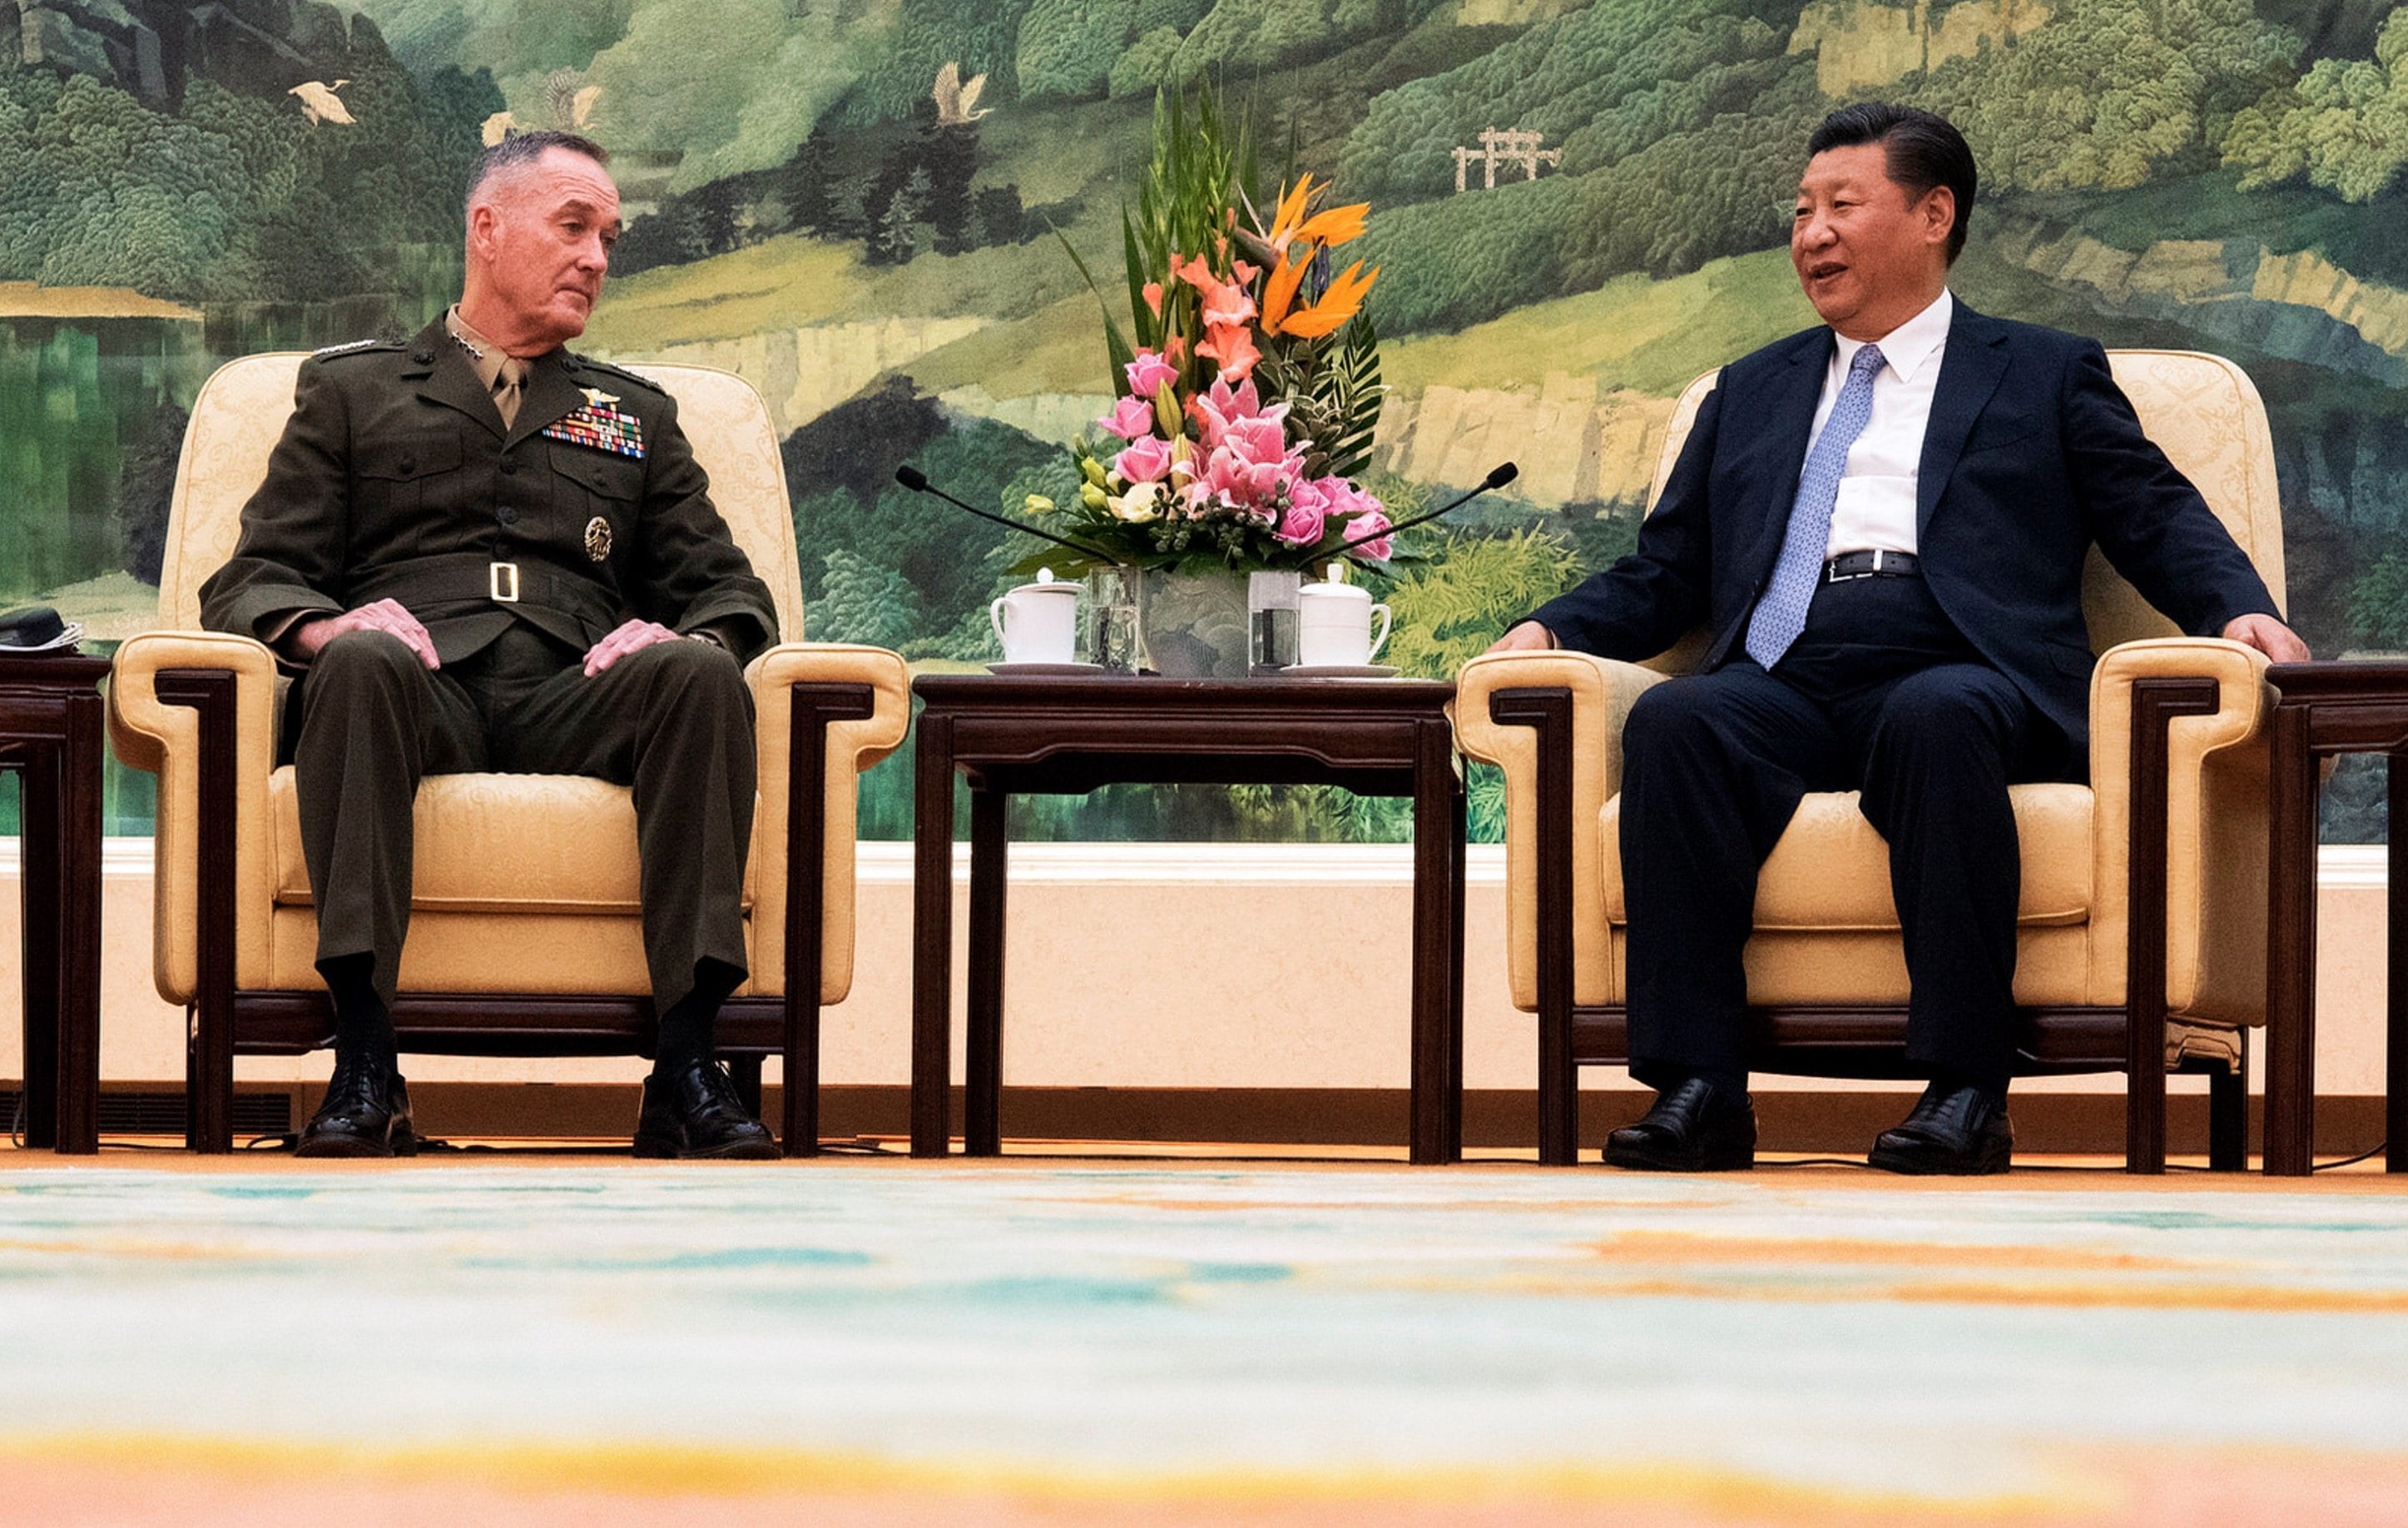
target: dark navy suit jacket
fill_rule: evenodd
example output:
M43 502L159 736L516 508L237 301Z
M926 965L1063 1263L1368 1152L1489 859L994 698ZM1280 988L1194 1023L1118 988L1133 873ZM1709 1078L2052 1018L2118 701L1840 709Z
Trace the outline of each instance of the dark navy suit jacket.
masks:
M2080 600L2084 555L2093 541L2143 596L2189 633L2211 636L2242 613L2278 613L2264 582L2190 483L2144 435L2098 342L2063 332L1982 316L1957 302L1953 314L1918 468L1918 566L1939 605L1971 644L2086 754L2088 682L2094 662ZM1702 624L1713 633L1705 670L1737 656L1747 621L1777 558L1835 338L1821 326L1778 341L1727 366L1702 405L1656 510L1642 522L1636 552L1532 613L1567 647L1635 662L1659 654Z

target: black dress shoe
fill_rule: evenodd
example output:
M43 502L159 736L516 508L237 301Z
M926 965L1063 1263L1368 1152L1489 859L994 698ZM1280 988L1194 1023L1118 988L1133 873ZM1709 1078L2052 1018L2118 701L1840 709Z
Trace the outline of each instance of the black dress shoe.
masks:
M305 1158L380 1158L413 1155L416 1145L405 1079L381 1060L339 1059L325 1097L299 1136L294 1154Z
M644 1082L641 1111L633 1144L633 1154L639 1158L768 1160L780 1155L771 1132L752 1117L740 1101L727 1074L714 1060L699 1059L652 1073Z
M1660 1094L1641 1121L1612 1132L1604 1150L1605 1162L1620 1167L1659 1171L1690 1172L1745 1170L1752 1167L1757 1128L1751 1096L1718 1086L1703 1078L1691 1078Z
M2014 1134L2002 1098L1976 1086L1949 1087L1936 1082L1929 1087L1902 1124L1879 1135L1868 1160L1872 1167L1902 1174L1920 1175L1980 1175L2005 1173L2010 1164Z

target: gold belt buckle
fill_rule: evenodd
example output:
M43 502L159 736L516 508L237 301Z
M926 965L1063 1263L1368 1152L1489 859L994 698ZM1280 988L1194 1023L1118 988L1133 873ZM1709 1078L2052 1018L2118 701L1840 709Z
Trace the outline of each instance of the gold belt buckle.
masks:
M495 562L489 565L489 597L498 602L514 603L520 600L520 569L515 563Z

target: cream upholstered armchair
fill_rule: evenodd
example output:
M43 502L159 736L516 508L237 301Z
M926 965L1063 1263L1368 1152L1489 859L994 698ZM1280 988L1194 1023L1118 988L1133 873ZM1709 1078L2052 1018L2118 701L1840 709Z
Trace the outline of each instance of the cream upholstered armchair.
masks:
M134 638L118 652L110 692L111 739L127 765L159 773L154 964L158 990L194 1014L187 1061L194 1146L230 1150L234 1055L301 1053L331 1043L331 1009L314 968L315 916L301 852L293 771L276 760L280 686L270 650L247 637L199 630L199 586L235 548L241 512L291 412L299 354L237 359L211 376L194 404L175 486L161 588L161 630ZM796 543L775 431L761 396L738 376L688 365L637 368L672 393L722 516L775 597L783 641L747 667L758 718L758 800L743 892L752 976L722 1012L721 1046L756 1109L762 1056L785 1057L784 1146L791 1156L815 1149L819 1007L844 998L853 978L856 775L901 743L909 719L908 670L896 654L869 647L804 643ZM585 777L479 773L429 776L418 792L412 920L394 1016L403 1050L489 1055L626 1054L649 1048L653 1023L640 935L635 814L628 789Z
M2092 678L2090 784L2011 786L2023 859L2016 976L2019 1069L2031 1074L2126 1071L2128 1167L2162 1170L2167 1069L2210 1073L2212 1159L2216 1167L2241 1168L2245 1146L2245 1036L2265 1009L2267 659L2237 642L2182 637L2092 550L2085 582L2086 617L2100 661ZM1455 724L1463 752L1503 767L1507 782L1510 980L1516 1005L1539 1016L1541 1160L1570 1163L1576 1148L1578 1065L1627 1062L1623 981L1627 917L1619 863L1620 729L1638 693L1693 662L1703 644L1694 640L1642 667L1570 652L1482 656L1460 675ZM1809 794L1762 870L1746 961L1753 1064L1769 1072L1864 1077L1902 1076L1906 975L1883 840L1857 811L1854 793ZM2271 435L2250 379L2230 361L2188 352L2116 351L2110 363L2149 433L2189 477L2282 599L2283 548ZM1650 496L1659 495L1713 373L1692 382L1676 404Z

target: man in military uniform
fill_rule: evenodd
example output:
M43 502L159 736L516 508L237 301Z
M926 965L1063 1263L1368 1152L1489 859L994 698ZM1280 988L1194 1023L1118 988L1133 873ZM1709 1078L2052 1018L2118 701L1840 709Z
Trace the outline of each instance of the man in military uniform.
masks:
M319 916L317 964L335 1002L337 1062L328 1093L300 1139L301 1155L387 1155L414 1144L390 1012L411 898L413 795L424 773L490 771L589 774L630 785L638 822L644 935L660 1038L634 1143L638 1156L773 1156L771 1136L742 1106L712 1052L716 1011L747 973L738 897L755 791L752 709L739 665L776 639L773 600L715 512L669 397L646 381L562 349L584 330L620 227L617 194L599 147L572 134L533 133L504 139L481 159L467 195L466 276L460 303L408 343L362 342L321 352L300 368L294 412L230 560L203 588L203 622L265 641L302 674L294 757L305 858Z

